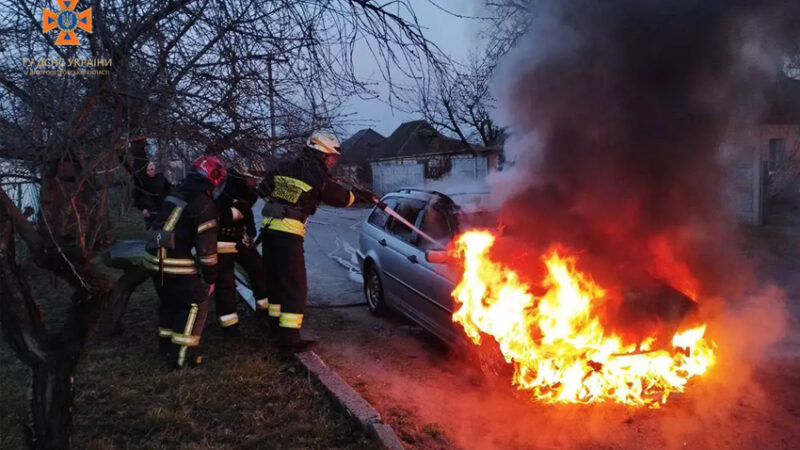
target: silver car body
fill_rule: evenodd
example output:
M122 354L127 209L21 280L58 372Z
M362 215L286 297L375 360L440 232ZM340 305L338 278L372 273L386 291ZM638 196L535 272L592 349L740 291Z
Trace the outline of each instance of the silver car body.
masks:
M458 269L449 265L429 262L426 258L426 251L436 248L400 222L376 207L362 225L359 250L357 254L362 272L366 277L369 269L378 272L383 290L383 298L386 306L405 315L451 346L468 348L463 332L451 319L455 306L451 294L459 280ZM459 214L466 211L452 199L462 195L448 196L437 192L412 189L403 189L385 195L382 200L417 227L438 240L443 248L465 227L459 223ZM482 193L471 193L464 196L479 198ZM473 198L469 198L469 204L476 204Z

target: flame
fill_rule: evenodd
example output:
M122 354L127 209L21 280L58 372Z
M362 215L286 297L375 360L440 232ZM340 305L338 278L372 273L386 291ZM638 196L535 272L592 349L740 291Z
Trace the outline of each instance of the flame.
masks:
M698 281L691 273L687 264L678 260L675 255L675 252L666 236L661 235L651 239L649 243L649 249L654 259L654 263L649 269L652 275L667 282L674 288L681 292L691 299L696 302L698 293Z
M463 277L452 294L458 305L452 319L462 325L467 336L478 346L486 334L496 340L506 361L514 366L513 384L531 393L534 398L547 403L588 403L610 401L631 405L660 406L672 392L683 392L689 379L705 373L715 362L713 344L704 339L706 324L676 333L672 340L673 351L651 349L656 337L648 337L638 342L626 343L619 337L606 331L598 316L598 309L606 300L606 291L576 269L577 258L560 254L558 250L550 250L542 257L547 271L541 284L543 295L535 297L529 285L521 281L516 272L490 259L488 255L496 237L489 231L475 230L460 235L456 241L456 253L464 262Z

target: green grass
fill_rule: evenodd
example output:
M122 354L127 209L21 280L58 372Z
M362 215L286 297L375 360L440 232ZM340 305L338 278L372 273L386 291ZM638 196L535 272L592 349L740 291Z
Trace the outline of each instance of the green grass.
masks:
M242 323L242 337L226 338L216 323L212 305L201 345L206 358L202 366L182 371L168 371L156 351L156 315L157 299L151 283L147 280L132 297L125 318L126 331L121 335L107 338L95 337L79 366L76 376L76 395L74 415L73 448L113 449L118 448L368 448L376 446L354 423L329 400L318 385L292 360L280 358L255 323L252 314L244 304L240 304L239 312ZM26 418L29 371L17 359L4 340L0 348L0 448L22 448L23 432L19 422ZM26 267L28 278L48 322L57 323L68 301L63 282L54 286L49 274L32 267Z

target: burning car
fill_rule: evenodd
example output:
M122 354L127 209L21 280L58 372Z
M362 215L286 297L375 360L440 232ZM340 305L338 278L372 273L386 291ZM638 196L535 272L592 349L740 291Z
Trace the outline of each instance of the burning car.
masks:
M513 258L500 258L492 251L501 234L492 229L493 213L480 205L486 194L445 195L438 192L407 189L387 194L383 199L391 214L376 208L362 226L358 256L364 279L364 289L370 311L378 316L390 308L405 315L453 347L475 353L485 373L510 377L513 384L543 402L584 403L611 401L630 405L658 407L674 392L682 392L691 378L705 373L714 362L713 343L705 338L706 325L697 319L695 294L688 288L683 291L662 280L645 277L647 281L627 290L603 287L578 267L579 253L556 245L534 258L521 251L527 247L509 236L503 237L507 254L517 254L525 263L525 273L512 265Z
M376 207L362 226L359 250L357 254L364 280L364 290L370 312L379 316L389 309L395 310L408 317L451 346L468 348L469 344L463 339L464 333L452 319L456 306L451 295L459 280L458 267L448 264L444 250L457 235L472 226L489 225L492 216L483 203L488 197L486 193L478 192L446 195L439 192L414 189L404 189L385 195L382 200L388 207L435 240L439 245L421 238L418 233L380 209Z

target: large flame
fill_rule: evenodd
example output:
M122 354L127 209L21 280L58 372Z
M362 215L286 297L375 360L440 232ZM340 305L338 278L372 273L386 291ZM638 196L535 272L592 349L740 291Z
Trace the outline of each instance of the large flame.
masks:
M496 239L490 231L477 230L464 233L456 240L456 250L464 265L463 277L453 293L458 307L452 319L461 324L469 338L477 345L481 344L482 335L488 335L496 340L504 357L514 368L513 382L518 388L530 391L534 398L545 402L578 403L613 401L625 404L657 407L666 401L671 392L683 392L690 378L705 373L715 361L713 345L704 338L705 324L676 333L672 340L672 350L652 349L656 337L648 337L638 342L629 343L605 329L599 318L598 309L604 302L606 291L576 269L576 258L562 255L556 250L549 251L543 258L547 273L539 286L544 294L537 297L516 272L489 258L489 251Z

